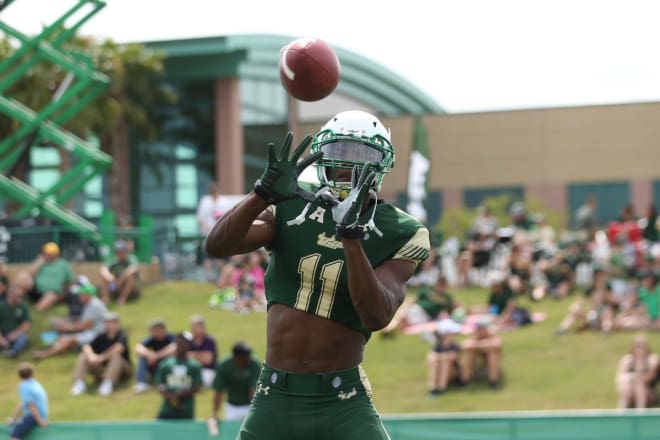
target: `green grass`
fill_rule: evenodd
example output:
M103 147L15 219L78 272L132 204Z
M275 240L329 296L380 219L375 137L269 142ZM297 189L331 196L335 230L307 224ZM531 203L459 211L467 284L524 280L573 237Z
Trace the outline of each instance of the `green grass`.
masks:
M503 333L506 382L502 389L494 391L482 384L475 383L460 390L452 390L437 399L427 398L425 357L428 346L417 336L398 335L391 339L382 339L377 333L367 345L364 366L373 387L375 402L380 413L470 411L492 411L546 409L611 408L615 405L614 372L619 358L628 348L632 335L625 333L604 336L594 333L570 334L560 338L553 337L553 332L571 301L549 301L528 304L532 309L548 313L547 321L524 328ZM229 311L212 310L205 306L213 287L204 284L185 282L159 284L148 288L140 301L118 309L132 346L145 336L147 321L157 316L165 318L172 329L178 331L187 327L189 316L201 312L206 316L210 332L218 339L222 357L227 354L233 342L240 339L249 342L262 359L265 351L265 313L237 315ZM132 381L108 398L102 398L93 393L74 398L69 395L75 353L38 362L37 375L48 391L54 420L150 419L154 417L161 400L155 390L136 396L132 390ZM14 372L16 361L0 360L0 396L0 415L9 413L16 403L17 378ZM457 298L464 303L475 304L485 300L486 293L478 288L457 293ZM197 418L209 415L212 395L208 389L197 397ZM45 328L47 317L38 317L34 335ZM660 334L650 334L652 347L660 347ZM65 312L63 307L48 316ZM28 352L21 359L29 360Z

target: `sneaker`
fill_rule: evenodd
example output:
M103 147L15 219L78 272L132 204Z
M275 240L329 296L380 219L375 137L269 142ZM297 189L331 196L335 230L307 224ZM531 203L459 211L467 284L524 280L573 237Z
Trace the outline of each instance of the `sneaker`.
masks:
M137 393L142 393L146 391L150 388L149 384L142 382L137 382L134 387L134 391Z
M105 379L101 384L98 390L98 394L102 396L109 396L113 391L113 385L111 380Z
M433 397L437 397L443 394L445 390L443 389L437 388L429 391L430 396Z
M78 396L85 392L87 388L86 384L83 380L77 379L74 383L70 391L73 396Z

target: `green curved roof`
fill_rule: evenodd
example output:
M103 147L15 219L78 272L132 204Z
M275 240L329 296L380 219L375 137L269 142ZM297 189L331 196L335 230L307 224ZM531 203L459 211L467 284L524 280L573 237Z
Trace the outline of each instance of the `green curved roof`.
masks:
M168 76L179 78L214 78L233 75L260 80L270 80L280 83L278 65L280 48L292 41L294 37L284 35L262 34L248 34L192 39L146 42L148 46L164 52L167 56L166 65ZM409 81L379 64L351 51L338 47L334 47L341 62L341 78L337 91L375 109L385 116L394 116L402 114L446 113L443 109L430 97Z

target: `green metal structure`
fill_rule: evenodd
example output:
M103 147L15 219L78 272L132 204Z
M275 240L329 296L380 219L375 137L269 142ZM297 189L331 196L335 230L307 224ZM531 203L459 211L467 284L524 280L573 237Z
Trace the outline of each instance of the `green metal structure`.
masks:
M14 53L0 63L0 112L15 121L18 127L11 135L0 141L0 195L18 202L23 206L16 214L17 218L38 215L43 215L71 228L84 237L98 239L98 234L94 225L62 205L79 193L92 178L107 171L112 163L112 159L88 142L65 130L61 125L76 115L103 92L109 86L109 78L95 70L91 59L84 54L67 49L64 44L73 37L79 28L106 5L102 0L79 0L70 9L36 36L27 36L0 20L0 31L20 44ZM35 143L49 144L70 152L74 159L74 165L61 175L60 179L45 190L40 191L15 178L7 176L28 148ZM7 93L14 84L41 62L46 62L57 66L67 73L63 82L55 93L51 102L42 108L33 109L14 99ZM12 1L4 1L0 8L6 8ZM65 28L69 21L73 23Z

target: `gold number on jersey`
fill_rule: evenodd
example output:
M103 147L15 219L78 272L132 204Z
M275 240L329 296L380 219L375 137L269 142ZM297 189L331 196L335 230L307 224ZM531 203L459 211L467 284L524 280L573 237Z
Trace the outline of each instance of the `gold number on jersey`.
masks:
M325 264L321 267L320 274L320 278L322 282L321 293L316 309L314 313L325 318L329 318L330 316L335 297L338 280L344 263L342 260L336 260ZM310 303L311 295L314 289L314 281L316 276L317 268L321 255L316 253L301 258L298 269L301 281L294 307L301 310L308 311Z
M298 272L301 280L294 308L306 311L308 310L311 295L313 291L314 277L318 263L321 255L317 253L311 254L302 258L299 262Z

